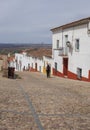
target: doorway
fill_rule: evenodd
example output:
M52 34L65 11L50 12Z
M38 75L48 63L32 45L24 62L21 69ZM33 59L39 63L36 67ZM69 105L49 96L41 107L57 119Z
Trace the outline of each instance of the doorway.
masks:
M63 58L63 72L64 76L67 76L68 74L68 58Z
M55 62L55 75L57 75L57 62Z
M35 71L37 71L37 63L35 63Z

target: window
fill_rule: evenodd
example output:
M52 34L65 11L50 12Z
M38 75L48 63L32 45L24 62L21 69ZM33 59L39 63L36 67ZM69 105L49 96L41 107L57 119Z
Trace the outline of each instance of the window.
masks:
M80 79L82 78L82 69L81 68L77 68L77 78Z
M54 69L54 74L57 75L57 62L54 63L55 71Z
M39 66L39 72L41 72L41 66Z
M68 40L68 35L65 35L65 45Z
M59 40L57 40L57 50L59 47Z
M79 39L76 39L75 42L75 50L78 51L79 51L80 47Z
M55 69L57 72L57 62L55 62Z

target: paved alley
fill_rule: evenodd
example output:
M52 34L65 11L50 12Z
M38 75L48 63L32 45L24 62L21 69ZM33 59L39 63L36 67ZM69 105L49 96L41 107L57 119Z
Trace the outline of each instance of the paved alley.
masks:
M10 79L3 77L0 73L0 130L90 130L90 83L88 82L77 81L58 77L50 76L52 77L48 78L44 74L36 72L21 72L17 74L22 78L18 79Z

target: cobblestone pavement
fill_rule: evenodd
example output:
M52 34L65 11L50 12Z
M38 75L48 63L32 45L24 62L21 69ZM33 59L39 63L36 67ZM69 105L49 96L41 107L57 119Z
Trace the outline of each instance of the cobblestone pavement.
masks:
M0 75L0 130L90 130L90 83L88 82L77 81L53 76L50 78L46 78L46 75L36 72L20 72L19 75L22 79L9 79L5 78Z

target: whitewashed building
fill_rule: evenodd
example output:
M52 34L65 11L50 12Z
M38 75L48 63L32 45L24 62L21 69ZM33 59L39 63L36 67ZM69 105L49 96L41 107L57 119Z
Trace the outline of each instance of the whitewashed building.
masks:
M30 68L30 60L31 62L29 55L28 57L26 52L24 52L20 54L19 53L15 53L15 62L14 66L16 71L18 71L29 70Z
M53 72L53 58L50 56L43 56L43 60L44 64L43 69L43 73L46 73L46 69L48 63L49 64L51 73L52 76Z
M53 64L53 74L58 76L71 78L73 79L77 79L86 81L90 81L90 17L83 19L70 23L54 28L51 29L52 33L52 58L54 59Z
M30 60L30 71L36 71L43 72L43 59L41 58L35 57L31 57Z
M51 75L53 71L52 72L52 67L53 59L52 58L47 56L43 56L42 58L30 56L27 56L27 53L25 52L21 53L15 53L15 58L11 57L9 58L13 60L10 60L10 65L8 66L16 68L15 69L15 71L23 71L27 70L30 71L37 72L37 71L45 74L46 72L46 68L47 64L49 64L51 68Z
M51 57L47 56L43 56L42 58L35 57L31 57L30 60L30 71L36 71L44 73L46 73L46 68L47 64L49 64L51 68L51 75L52 73L52 65L53 61Z

